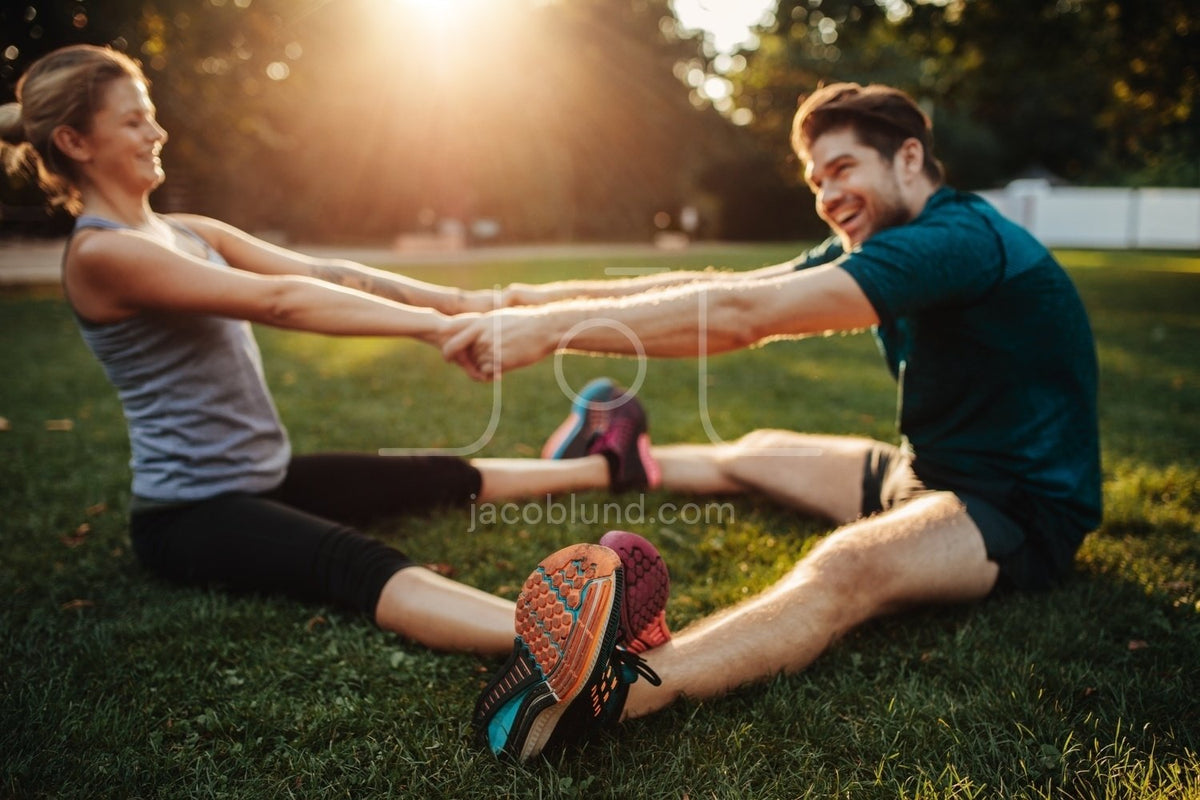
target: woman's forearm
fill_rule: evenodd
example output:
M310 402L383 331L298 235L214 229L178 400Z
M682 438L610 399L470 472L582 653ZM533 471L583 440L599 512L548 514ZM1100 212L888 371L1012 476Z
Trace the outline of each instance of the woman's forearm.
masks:
M248 315L253 321L277 327L334 335L403 336L431 343L439 341L444 329L447 316L436 309L412 306L356 289L337 286L297 276L277 279L271 291L265 293L258 313Z
M311 276L323 281L390 300L410 306L434 309L444 314L455 314L471 311L485 310L491 307L475 308L476 304L467 297L469 293L459 288L425 282L406 276L347 261L332 260L316 263L311 270Z

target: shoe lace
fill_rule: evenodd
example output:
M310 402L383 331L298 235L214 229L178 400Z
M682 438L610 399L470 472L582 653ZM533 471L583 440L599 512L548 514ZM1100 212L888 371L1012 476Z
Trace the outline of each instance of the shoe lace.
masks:
M625 683L634 683L640 676L653 686L659 686L663 683L660 677L640 655L630 652L622 647L616 647L613 651L612 661L619 679Z

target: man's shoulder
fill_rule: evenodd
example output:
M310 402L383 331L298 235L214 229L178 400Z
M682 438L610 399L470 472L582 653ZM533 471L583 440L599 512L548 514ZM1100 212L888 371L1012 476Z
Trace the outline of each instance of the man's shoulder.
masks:
M942 186L930 198L921 214L909 224L919 227L947 230L965 235L977 235L991 229L994 222L1002 218L990 204L979 195Z
M942 258L944 253L956 258L963 249L984 240L983 234L987 229L986 225L967 210L957 207L957 203L948 203L935 195L918 216L906 222L880 230L862 243L857 249L886 261L925 261Z
M956 262L966 259L990 262L1003 259L1004 237L1000 229L1004 220L985 200L977 195L943 186L930 197L921 213L911 221L882 231L867 241L864 246L886 247L894 253L903 253L914 259L922 261L949 259Z
M1016 222L1005 216L983 197L970 192L954 191L953 196L946 205L950 208L943 219L963 235L968 236L978 242L989 242L1001 251L1007 270L1015 274L1033 267L1055 264L1055 259L1048 249L1032 233Z
M838 237L832 236L823 242L796 256L790 263L795 270L800 270L823 265L837 260L845 254L843 246Z

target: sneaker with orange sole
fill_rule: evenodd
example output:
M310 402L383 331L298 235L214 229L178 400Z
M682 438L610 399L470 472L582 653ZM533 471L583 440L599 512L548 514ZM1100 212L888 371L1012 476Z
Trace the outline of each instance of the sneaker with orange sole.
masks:
M514 649L506 664L483 691L475 707L473 722L477 737L495 754L523 761L542 753L568 708L591 686L602 682L611 661L620 625L620 609L623 590L623 568L619 555L606 546L582 544L565 548L544 559L525 582L516 604Z

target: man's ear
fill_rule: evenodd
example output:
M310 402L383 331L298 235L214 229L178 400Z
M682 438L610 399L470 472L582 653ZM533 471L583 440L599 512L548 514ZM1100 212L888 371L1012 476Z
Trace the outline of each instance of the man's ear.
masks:
M91 159L91 151L86 139L79 131L68 125L60 125L51 132L51 139L56 148L73 161L86 162Z
M925 154L923 145L916 137L910 137L901 144L896 154L895 162L901 169L906 177L914 177L922 173L924 169Z

